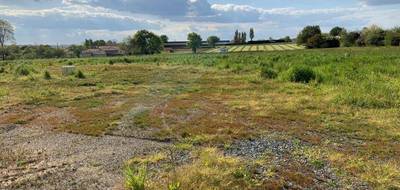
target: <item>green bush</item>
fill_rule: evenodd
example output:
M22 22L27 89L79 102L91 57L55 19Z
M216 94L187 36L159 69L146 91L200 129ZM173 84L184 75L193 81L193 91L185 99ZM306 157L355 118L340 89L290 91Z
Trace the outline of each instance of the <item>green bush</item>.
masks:
M289 81L293 82L304 83L308 83L311 81L316 79L317 77L316 72L311 68L307 66L297 66L290 68L288 71L288 76Z
M28 76L30 73L30 69L24 64L19 65L16 69L16 74L22 76Z
M125 180L125 187L130 190L144 190L145 188L146 179L147 175L147 169L144 167L143 167L136 169L133 170L132 168L128 167L127 167L124 172Z
M0 73L4 73L5 71L4 67L0 67Z
M262 67L261 72L261 76L262 78L271 79L275 79L278 75L278 73L274 70L269 67L264 67L266 66Z
M83 72L79 70L76 74L75 77L81 79L87 78L86 77L83 73Z
M44 73L44 79L49 80L52 78L49 72L49 71L46 70Z

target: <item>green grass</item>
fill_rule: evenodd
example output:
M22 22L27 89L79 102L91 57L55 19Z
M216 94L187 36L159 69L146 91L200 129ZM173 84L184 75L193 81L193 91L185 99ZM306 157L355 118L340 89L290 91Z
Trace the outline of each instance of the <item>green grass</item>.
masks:
M11 110L0 116L0 123L11 123L32 124L34 116L20 111L25 106L30 106L33 113L49 114L56 110L66 110L71 121L64 122L58 118L46 117L46 122L60 131L92 135L103 135L115 129L116 125L133 107L141 105L150 109L134 116L134 125L133 129L148 130L145 137L163 140L168 138L172 142L194 151L203 146L229 145L232 141L254 138L267 134L278 132L288 138L298 139L313 146L308 149L300 149L292 154L309 158L312 166L318 168L328 165L333 167L345 178L355 178L368 183L372 188L383 189L399 186L400 144L400 48L350 48L307 50L302 50L294 45L280 46L280 50L291 46L292 51L271 51L272 46L264 46L265 52L241 52L225 54L179 54L102 58L33 60L0 62L4 72L0 73L0 109ZM237 161L226 163L223 159L213 165L204 166L204 157L194 156L193 162L184 165L177 170L184 172L192 171L194 176L204 172L212 172L211 180L248 187L254 187L253 181L240 177L248 175L246 170L235 170L243 166ZM166 170L163 176L172 181L164 184L149 184L158 187L167 188L168 184L179 183L182 188L189 188L201 184L211 188L215 185L204 182L205 176L198 178L197 183L183 176L173 176ZM300 175L294 170L274 171L272 165L267 176L275 176L276 181L268 181L267 184L275 184L282 180L310 181L311 174L307 173ZM85 75L84 79L73 76L61 76L61 65L73 64ZM303 75L297 68L307 68L314 76L306 80L295 80L290 76ZM244 51L244 46L231 47L229 51ZM46 80L43 74L46 70L51 76L51 80ZM217 171L213 167L224 167ZM279 178L286 175L292 178ZM246 48L255 50L255 46Z

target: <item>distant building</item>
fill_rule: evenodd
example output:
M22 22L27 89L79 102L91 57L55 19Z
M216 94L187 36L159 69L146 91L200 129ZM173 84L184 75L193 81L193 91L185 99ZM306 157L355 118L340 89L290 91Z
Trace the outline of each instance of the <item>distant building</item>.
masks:
M117 56L124 55L124 53L119 47L115 46L101 46L94 49L89 49L82 51L81 56L82 57L96 57L113 56Z

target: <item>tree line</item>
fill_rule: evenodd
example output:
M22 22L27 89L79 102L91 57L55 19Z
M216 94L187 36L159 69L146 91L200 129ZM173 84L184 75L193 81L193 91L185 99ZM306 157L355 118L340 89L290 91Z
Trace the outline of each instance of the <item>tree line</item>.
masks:
M331 29L329 33L322 33L320 26L316 25L317 26L307 26L298 34L297 39L297 44L306 46L308 48L322 48L345 47L352 47L375 46L400 46L400 27L395 27L389 30L385 30L376 25L372 25L364 28L360 31L348 31L342 27L335 27Z

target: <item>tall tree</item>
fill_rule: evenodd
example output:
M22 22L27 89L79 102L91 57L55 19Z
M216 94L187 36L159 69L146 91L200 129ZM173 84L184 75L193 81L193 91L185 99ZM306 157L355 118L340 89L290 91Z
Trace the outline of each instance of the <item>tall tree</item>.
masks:
M168 37L167 35L162 35L160 36L162 43L166 44L164 43L168 43L169 38Z
M253 28L250 28L250 35L249 33L251 41L253 41L254 37L255 37L255 33Z
M140 30L130 39L129 44L132 47L129 49L133 50L133 53L138 54L151 54L160 53L163 47L162 48L162 43L161 38L153 33L146 30Z
M198 48L201 47L202 39L200 35L196 33L192 32L193 33L189 33L188 36L187 41L188 39L188 44L186 45L191 48L193 53L196 53Z
M340 36L342 33L346 31L345 28L344 28L337 26L333 28L332 28L330 32L330 35L336 37Z
M2 55L2 59L5 60L6 50L5 52L5 47L4 47L6 42L9 41L14 41L14 29L13 27L8 21L0 19L0 45L1 49L0 50Z
M220 40L221 39L216 36L211 36L209 37L208 37L207 41L210 46L214 48L216 45L216 43L220 41Z
M317 26L307 26L298 34L297 39L297 44L301 45L305 45L308 41L308 40L316 35L317 35L321 36L322 32L321 31L320 26L316 25Z
M234 36L233 42L236 44L240 43L240 34L238 30L236 30Z

